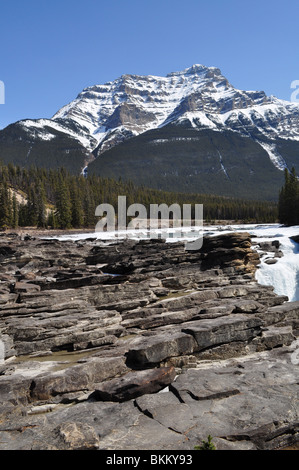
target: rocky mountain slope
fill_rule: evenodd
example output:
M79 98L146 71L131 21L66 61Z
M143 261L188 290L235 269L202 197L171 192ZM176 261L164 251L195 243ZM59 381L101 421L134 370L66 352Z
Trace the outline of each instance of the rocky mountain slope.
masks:
M0 133L0 159L28 165L32 163L49 167L66 166L71 172L79 172L88 166L88 171L106 176L122 177L158 188L203 192L252 197L275 198L283 179L283 170L294 166L299 172L299 107L297 103L286 102L257 91L244 91L234 88L217 68L195 65L180 72L169 73L166 77L125 75L111 82L86 88L70 103L58 111L51 119L23 120L9 126Z

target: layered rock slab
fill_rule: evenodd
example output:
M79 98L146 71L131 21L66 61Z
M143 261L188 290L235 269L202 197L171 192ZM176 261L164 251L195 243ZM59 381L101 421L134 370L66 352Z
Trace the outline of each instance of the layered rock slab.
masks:
M299 303L290 303L286 297L274 295L273 288L257 285L254 275L260 256L252 249L249 234L231 234L205 238L201 251L187 252L183 243L166 243L161 240L136 241L132 240L109 244L90 239L78 242L49 241L7 234L1 237L2 244L0 270L1 286L0 325L2 360L0 367L1 420L0 435L0 448L10 449L83 449L191 449L209 434L213 436L219 448L274 448L297 441L298 405L296 399L298 379L294 370L298 364L297 344ZM275 420L274 401L280 402Z

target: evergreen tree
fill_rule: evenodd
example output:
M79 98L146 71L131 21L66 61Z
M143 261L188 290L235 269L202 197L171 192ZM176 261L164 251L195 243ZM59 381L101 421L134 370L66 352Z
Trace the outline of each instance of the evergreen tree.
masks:
M299 182L293 167L290 174L286 168L285 173L285 182L279 193L279 201L278 205L279 217L279 221L284 224L289 225L295 225L299 224Z
M20 227L24 227L28 225L27 222L27 205L23 203L21 203L18 208L18 224Z
M90 227L95 225L95 210L96 206L93 193L90 185L86 184L84 189L83 198L84 223L85 227Z
M53 210L49 212L47 220L47 225L53 229L57 228L57 221L54 210Z
M45 207L46 199L45 190L43 185L40 181L38 184L37 193L37 227L42 228L46 227L47 223L46 205Z
M55 215L56 215L59 228L63 229L67 229L71 228L72 213L72 209L70 196L70 192L67 184L62 174L61 173L59 182L59 186L56 197L56 211Z
M37 194L34 187L32 185L29 187L28 194L28 198L26 208L26 225L28 226L32 226L36 227L37 226L38 218L38 201Z
M18 205L17 200L15 192L13 195L12 202L12 220L11 222L12 228L16 229L18 227L19 223L19 218Z
M71 187L70 191L71 199L71 214L72 212L71 223L72 227L81 228L84 224L84 216L83 209L81 192L79 188L79 185L77 185L76 181L73 181Z
M12 218L12 205L10 196L10 192L6 181L4 181L0 186L0 228L3 229L7 228L11 226Z

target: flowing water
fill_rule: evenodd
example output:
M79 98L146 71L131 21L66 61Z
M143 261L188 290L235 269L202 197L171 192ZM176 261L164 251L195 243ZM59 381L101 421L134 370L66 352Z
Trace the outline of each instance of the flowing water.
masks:
M290 301L294 301L299 300L299 244L286 237L279 241L281 242L280 248L283 253L283 257L279 259L275 264L268 264L264 262L265 256L262 258L260 267L256 274L256 278L259 283L263 285L270 285L274 286L274 291L280 295L287 295Z

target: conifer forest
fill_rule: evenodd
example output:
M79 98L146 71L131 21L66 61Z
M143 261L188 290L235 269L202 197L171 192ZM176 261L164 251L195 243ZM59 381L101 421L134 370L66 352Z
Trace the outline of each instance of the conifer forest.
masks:
M128 206L134 203L142 204L148 209L151 204L203 204L203 215L205 222L210 223L217 220L237 221L243 223L277 223L278 209L276 202L262 201L251 201L204 194L190 194L170 192L135 185L131 182L106 178L95 175L87 176L70 174L65 168L53 169L47 169L35 167L24 168L11 164L0 164L0 229L24 227L31 227L55 229L94 228L97 221L95 210L98 205L104 203L109 203L117 210L118 196L122 195L126 196ZM291 174L280 196L280 213L283 214L283 200L289 197L289 189L294 183ZM297 187L297 201L298 199L298 182Z

